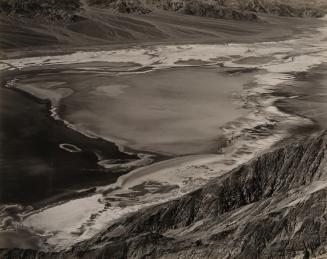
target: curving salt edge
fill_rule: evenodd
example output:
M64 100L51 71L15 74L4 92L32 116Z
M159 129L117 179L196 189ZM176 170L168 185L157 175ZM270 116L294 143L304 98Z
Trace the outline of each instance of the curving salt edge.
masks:
M66 143L63 143L59 145L60 148L67 151L68 152L72 153L76 153L83 152L81 151L83 150L78 147L74 145Z
M327 31L324 27L319 33L311 37L274 43L216 45L161 46L156 48L140 50L126 50L112 52L113 58L106 52L98 52L92 56L90 52L86 54L80 53L74 57L75 62L84 59L103 59L102 53L111 61L120 58L125 61L135 58L136 52L138 62L143 60L145 65L153 64L155 70L172 66L177 66L173 60L185 60L196 59L209 61L217 57L228 56L230 61L224 62L225 66L249 68L254 66L247 64L236 64L237 58L229 58L230 55L242 54L242 58L252 56L265 56L270 55L274 57L274 61L258 66L264 71L256 75L255 79L256 87L246 89L242 97L244 102L253 112L248 116L225 125L223 129L230 143L230 147L224 150L224 155L209 155L182 157L154 164L131 172L119 178L116 184L103 188L98 188L98 193L92 196L71 201L23 215L24 219L22 225L50 235L47 241L55 250L64 249L75 243L89 238L100 231L107 224L131 212L178 197L206 183L211 179L227 172L233 168L252 158L259 152L268 148L277 141L283 139L286 134L282 126L273 132L268 131L269 126L285 125L303 123L311 123L311 121L297 116L283 113L274 106L274 102L280 98L270 96L276 86L293 79L292 73L306 71L312 67L327 61L327 54L326 45L322 40L326 38ZM154 192L164 186L172 186L176 184L180 187L162 193ZM135 190L135 186L143 184L145 193L141 194ZM160 56L151 61L148 56L149 52ZM256 133L252 129L263 127L262 132ZM152 62L157 62L160 57L162 62L156 67ZM67 54L62 61L56 59L55 62L67 62ZM129 198L126 194L130 194L134 198ZM64 219L59 216L65 213ZM22 63L15 61L20 67ZM265 137L266 132L271 133ZM293 54L288 58L289 53Z

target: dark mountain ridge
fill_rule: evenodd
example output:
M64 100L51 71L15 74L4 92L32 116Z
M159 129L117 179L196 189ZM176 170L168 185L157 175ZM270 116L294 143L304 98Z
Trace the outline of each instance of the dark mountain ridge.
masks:
M146 13L156 8L171 11L192 15L212 17L225 19L244 20L255 20L259 17L254 13L265 13L279 16L302 17L323 17L326 12L326 4L318 0L309 1L297 0L288 0L284 1L276 0L167 0L163 1L155 0L88 0L88 4L108 8L112 8L124 13Z
M166 0L162 1L154 0L87 0L83 1L79 0L74 0L70 1L64 0L0 0L0 13L11 16L26 17L31 18L40 17L44 17L51 20L72 19L81 9L82 5L88 5L115 9L122 13L131 13L146 14L155 9L160 9L192 15L202 16L226 19L243 20L255 20L259 17L254 13L266 13L275 15L297 17L321 17L325 15L326 8L326 4L318 0L309 1L297 0L289 0L285 1L275 0Z

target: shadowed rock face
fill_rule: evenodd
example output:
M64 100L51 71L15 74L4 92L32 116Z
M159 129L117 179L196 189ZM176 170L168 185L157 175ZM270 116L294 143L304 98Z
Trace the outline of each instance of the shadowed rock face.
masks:
M28 250L13 250L0 252L0 258L168 258L295 258L308 258L327 254L327 132L323 132L300 142L291 144L260 156L196 191L173 201L138 212L118 221L90 240L76 245L68 251L60 253L45 253Z

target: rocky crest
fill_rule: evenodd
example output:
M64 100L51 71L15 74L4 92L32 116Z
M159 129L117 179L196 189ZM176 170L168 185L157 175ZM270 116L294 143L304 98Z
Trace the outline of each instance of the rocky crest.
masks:
M163 1L155 0L88 0L84 1L80 0L74 0L70 1L62 0L29 0L25 1L15 0L0 0L0 13L11 16L32 18L39 17L45 17L51 20L70 20L80 11L83 4L88 3L88 5L114 9L121 13L129 13L146 14L157 8L191 15L226 19L237 20L254 20L258 19L257 13L265 13L282 16L301 17L323 17L326 13L324 10L325 5L316 0L306 3L301 0L294 1L289 0L285 1L275 0L167 0Z
M192 15L217 18L237 20L254 20L258 19L257 13L265 13L279 16L302 17L323 17L326 13L325 5L318 0L309 1L297 0L214 0L167 0L163 1L155 0L88 0L88 4L108 8L118 9L119 12L126 13L135 13L144 14L149 12L155 8L182 13Z
M28 258L116 258L186 258L312 258L327 254L327 132L323 132L301 141L274 150L258 157L203 187L178 199L138 212L118 221L90 240L76 245L68 251L57 253L46 253L29 250L4 250L0 251L0 257L5 259Z
M122 13L126 13L131 14L129 13L140 14L147 14L151 12L151 8L150 10L141 0L88 0L88 3L93 6L96 6L104 8L110 8L115 9L119 12Z

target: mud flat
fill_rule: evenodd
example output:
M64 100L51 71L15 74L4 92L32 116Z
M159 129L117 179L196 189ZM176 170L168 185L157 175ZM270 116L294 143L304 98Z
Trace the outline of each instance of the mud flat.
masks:
M225 75L215 68L178 68L161 70L137 75L123 75L116 77L97 76L90 86L67 98L63 102L65 109L62 115L66 120L99 136L113 138L124 146L137 150L174 155L181 155L216 152L219 147L216 141L222 133L219 128L231 120L236 119L246 113L237 100L233 95L240 95L243 88L243 83L249 80L245 77L232 77Z

